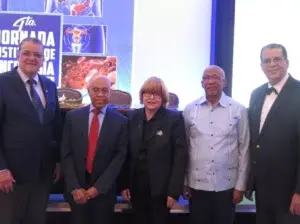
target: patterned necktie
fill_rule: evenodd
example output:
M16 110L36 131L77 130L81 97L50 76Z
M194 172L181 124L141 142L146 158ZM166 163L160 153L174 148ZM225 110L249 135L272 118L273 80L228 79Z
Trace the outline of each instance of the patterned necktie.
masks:
M30 94L33 105L35 109L38 114L40 122L43 123L43 121L44 107L40 98L37 92L33 86L38 83L35 80L31 79L30 79L27 81L30 87Z
M91 174L93 169L93 163L96 152L96 148L98 140L99 134L99 121L98 116L101 110L95 109L93 111L93 116L90 127L89 134L89 138L88 151L87 158L86 169L89 174Z

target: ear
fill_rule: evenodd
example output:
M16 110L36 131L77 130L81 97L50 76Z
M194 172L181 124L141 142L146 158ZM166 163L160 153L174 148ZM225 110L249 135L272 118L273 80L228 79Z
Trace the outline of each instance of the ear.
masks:
M206 88L204 86L204 81L203 80L201 81L202 87L202 88Z
M17 59L19 59L20 55L20 51L18 49L16 56Z
M223 88L225 88L227 84L227 80L225 79L223 79Z

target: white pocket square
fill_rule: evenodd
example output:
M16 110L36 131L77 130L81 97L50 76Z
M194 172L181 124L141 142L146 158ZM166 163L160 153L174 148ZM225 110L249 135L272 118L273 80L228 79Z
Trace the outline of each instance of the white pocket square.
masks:
M158 130L160 131L157 131L156 135L160 136L164 135L163 134L162 130Z

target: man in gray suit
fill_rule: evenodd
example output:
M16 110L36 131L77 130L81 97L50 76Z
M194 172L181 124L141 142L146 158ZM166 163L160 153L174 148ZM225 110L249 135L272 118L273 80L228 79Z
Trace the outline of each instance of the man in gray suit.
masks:
M66 197L71 206L73 221L74 224L94 224L98 223L107 224L111 223L111 218L116 198L116 180L126 156L128 139L127 134L127 118L107 106L110 95L110 81L104 76L97 76L92 78L88 85L88 90L91 101L91 105L67 112L63 136L62 149L62 165L66 183Z

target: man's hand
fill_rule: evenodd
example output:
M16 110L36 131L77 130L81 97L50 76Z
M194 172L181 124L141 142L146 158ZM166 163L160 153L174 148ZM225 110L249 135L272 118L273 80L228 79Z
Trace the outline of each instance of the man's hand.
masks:
M121 194L121 195L125 201L130 201L131 197L130 190L128 189L126 189L122 191Z
M292 198L290 208L290 212L294 215L300 215L300 195L295 193Z
M74 190L72 193L73 198L76 203L79 204L85 204L87 202L86 191L83 189L76 189L78 190Z
M235 204L239 204L243 199L243 192L238 190L234 189L233 194L233 203Z
M186 200L189 200L192 196L190 187L186 186L184 186L183 198Z
M56 163L56 167L53 174L54 182L53 181L54 184L58 182L60 178L61 174L61 172L60 163Z
M173 207L176 202L176 200L169 196L167 198L167 207L170 209Z
M6 193L12 192L13 190L13 185L15 182L15 181L10 171L8 170L4 170L0 172L0 190Z
M91 199L92 199L98 196L99 192L98 191L95 187L93 187L89 188L86 192L86 196L88 200Z

